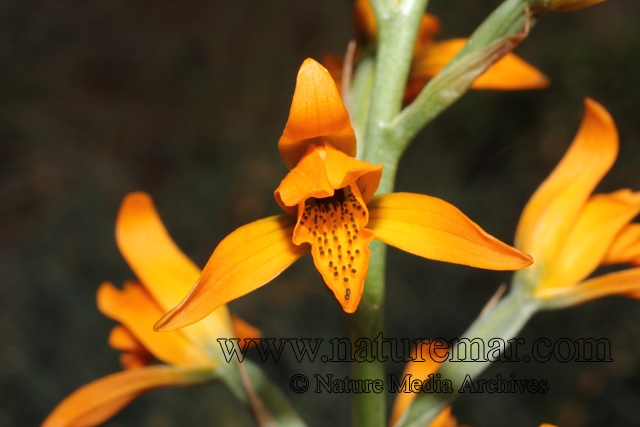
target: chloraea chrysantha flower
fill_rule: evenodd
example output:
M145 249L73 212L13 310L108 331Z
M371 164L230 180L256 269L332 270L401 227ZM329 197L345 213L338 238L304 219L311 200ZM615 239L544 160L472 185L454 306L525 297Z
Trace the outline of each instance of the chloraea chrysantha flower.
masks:
M102 313L118 322L109 336L109 344L121 352L121 364L125 370L102 378L80 388L59 404L44 422L42 427L87 427L97 425L107 420L142 393L160 387L193 385L213 381L219 377L218 366L226 366L216 337L259 337L259 331L237 318L231 318L225 305L204 321L186 328L166 334L155 333L152 328L158 317L178 302L200 275L200 271L178 248L169 236L157 213L149 196L144 193L132 193L125 198L121 207L116 226L117 243L123 255L141 282L126 281L121 291L109 283L102 283L97 294L98 308ZM151 365L155 357L165 363Z
M406 251L426 258L497 270L510 270L522 268L532 263L531 258L489 235L453 206L439 199L423 195L396 193L373 197L379 185L383 167L355 159L356 139L346 110L333 80L327 70L315 61L308 58L299 71L289 118L278 145L282 158L291 170L275 191L275 198L286 214L267 218L245 225L227 236L215 250L194 287L182 303L165 315L156 325L156 330L170 330L193 323L205 317L219 306L248 293L270 281L304 254L311 251L315 266L346 312L355 312L362 295L369 262L369 243L375 238Z
M434 37L440 33L440 20L435 16L425 12L422 17L414 50L413 59L405 93L405 104L410 103L419 93L426 82L437 75L467 43L467 38L458 38L441 41L435 41ZM508 53L474 81L471 89L512 90L539 89L549 87L550 81L546 76L534 67L514 54ZM369 0L356 0L354 4L354 25L356 32L356 38L360 47L365 48L375 42L377 38L377 26L375 16ZM342 59L334 56L327 56L322 61L339 85L342 79L343 67Z
M632 268L587 279L599 265L621 263L638 264L640 225L629 223L640 213L640 193L625 189L606 194L590 195L596 186L612 166L618 154L618 135L613 119L601 105L590 99L585 99L586 112L580 128L573 142L559 164L533 195L523 211L516 234L516 247L531 254L537 261L533 268L516 273L516 282L535 287L535 295L550 306L566 306L576 304L607 295L616 294L633 296L633 292L640 288L640 268Z

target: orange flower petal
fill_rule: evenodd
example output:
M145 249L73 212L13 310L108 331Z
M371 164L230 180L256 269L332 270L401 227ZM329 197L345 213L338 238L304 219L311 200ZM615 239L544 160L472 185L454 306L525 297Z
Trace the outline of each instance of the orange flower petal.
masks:
M623 263L626 263L634 265L640 265L640 224L634 223L626 226L618 235L609 249L602 262L603 265Z
M334 195L335 190L357 183L362 195L365 204L370 201L378 187L384 165L378 166L352 158L337 150L329 143L325 143L323 147L312 145L308 147L307 151L298 164L289 173L284 179L274 193L276 200L284 210L294 216L298 214L297 206L309 198L326 198Z
M250 292L267 283L277 276L310 249L308 245L295 246L292 241L295 218L288 215L279 215L259 220L239 228L224 239L218 246L209 260L196 284L185 299L158 321L154 327L156 331L168 331L183 327L199 321L224 304Z
M602 106L587 97L585 101L586 112L579 131L564 157L548 178L542 184L534 194L524 209L516 233L516 247L530 254L539 262L545 260L553 260L565 240L569 231L587 199L597 184L610 168L615 160L618 150L618 134L612 118Z
M178 304L191 289L200 276L200 270L177 246L170 237L159 216L149 195L142 192L128 194L123 201L116 223L116 240L122 254L137 276L165 312ZM212 355L219 353L219 346L215 338L231 336L231 327L229 314L226 307L222 307L201 323L181 331L190 339L194 346L200 346Z
M375 238L403 250L426 258L483 268L497 270L515 270L528 266L533 262L531 258L488 234L456 208L443 200L428 196L406 193L393 193L375 197L369 205L370 219L368 227L375 233Z
M334 81L328 71L313 59L307 59L300 68L288 121L278 144L280 153L287 166L292 169L307 151L307 147L311 144L321 145L328 140L333 146L350 156L355 157L356 151L356 143L355 134L351 126L348 113L343 103Z
M369 265L370 251L368 247L373 237L373 233L365 228L369 219L367 210L357 185L353 185L336 191L335 197L319 199L311 198L299 204L298 222L294 231L293 240L295 244L309 243L316 268L321 274L326 285L333 291L336 298L347 313L353 313L357 308L362 295Z
M335 187L332 185L327 176L327 169L325 165L326 150L311 144L305 154L294 168L288 173L274 193L276 200L285 211L293 216L297 216L298 212L297 204L311 197L320 198L328 197L334 194Z
M140 342L127 328L122 325L116 325L112 330L109 336L108 341L109 345L116 350L132 352L139 352L147 349L143 346Z
M536 294L539 298L549 300L549 308L558 307L562 308L581 304L599 298L612 295L619 295L633 298L640 299L640 268L633 268L597 277L583 282L578 285L553 288L544 288L539 290Z
M472 84L471 88L478 89L513 90L533 89L546 88L549 84L549 79L538 70L514 54L510 53L493 65ZM429 79L437 75L466 44L467 39L459 38L431 44L419 50L414 57L410 77L415 78Z
M327 177L333 188L337 189L346 187L356 182L365 205L372 199L379 185L384 165L374 165L370 163L352 158L337 150L327 143L325 144L326 152L325 164Z
M601 194L593 196L588 200L567 237L561 250L551 266L545 272L545 276L540 279L540 286L549 287L564 286L576 283L585 278L599 266L609 247L622 228L640 212L640 193L634 193L629 190L622 190L609 194Z
M60 403L43 423L41 427L88 427L95 426L104 422L116 414L125 406L142 393L157 388L171 386L185 386L209 381L214 377L211 369L188 369L169 366L155 366L116 373L100 379L82 387L73 393Z
M410 375L412 376L411 381L418 380L423 381L427 380L430 374L435 374L441 366L441 363L437 363L431 358L424 358L425 362L410 361L405 365L405 369L402 376ZM395 425L405 411L416 396L416 393L404 393L400 392L396 397L388 425L391 426ZM446 413L455 421L455 418L451 417L450 408L445 408L429 427L434 427L434 424L438 420ZM448 424L435 424L438 426L445 426Z
M123 324L143 345L149 351L159 359L169 364L180 365L206 364L210 363L209 359L195 347L179 332L168 334L160 334L153 332L153 326L155 322L165 312L155 302L142 285L132 282L126 282L122 291L107 282L100 286L97 297L99 310L107 316Z

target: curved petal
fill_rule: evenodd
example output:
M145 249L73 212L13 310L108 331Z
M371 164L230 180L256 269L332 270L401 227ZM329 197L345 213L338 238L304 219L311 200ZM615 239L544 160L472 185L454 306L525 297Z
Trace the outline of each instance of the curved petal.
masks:
M142 285L132 282L126 282L122 291L107 282L100 286L97 296L99 310L107 316L123 324L143 346L155 356L166 363L177 365L207 364L210 360L198 348L194 346L179 332L174 332L170 334L158 334L153 331L153 325L164 312L144 289Z
M626 296L631 298L640 299L640 268L633 268L597 277L583 282L577 285L554 288L542 288L536 292L536 296L545 301L545 306L549 308L563 308L578 305L599 298L612 295Z
M88 427L95 426L104 422L113 416L134 399L143 393L156 388L171 386L186 386L211 381L214 377L214 372L209 368L182 368L170 366L154 366L117 373L107 376L82 387L73 393L60 403L43 423L41 427Z
M375 232L375 238L403 250L426 258L483 268L497 270L515 270L528 266L533 262L531 258L488 234L452 205L442 200L428 196L406 193L393 193L375 197L369 205L370 218L368 228Z
M329 143L325 143L323 147L313 145L309 146L305 154L296 166L288 173L274 193L276 200L283 209L288 213L295 216L299 213L296 206L310 198L326 198L334 195L334 190L347 187L352 184L357 182L358 186L366 191L362 196L365 204L370 200L377 189L382 175L383 166L377 166L348 156L336 149Z
M197 281L201 273L197 266L178 248L169 235L161 220L149 195L141 191L126 196L121 206L116 223L116 238L119 249L136 275L165 312L179 303ZM202 322L182 331L195 346L200 346L211 355L219 355L219 347L216 337L227 337L231 335L231 327L229 314L225 305Z
M312 59L307 59L300 68L288 121L278 144L279 151L286 164L290 169L294 167L305 153L310 144L320 145L327 141L340 150L350 156L355 157L356 151L356 141L355 134L351 126L348 113L343 103L334 81L328 71L321 65Z
M182 302L158 321L154 327L155 331L168 331L183 327L199 321L221 306L266 284L310 250L308 245L295 246L291 240L296 218L285 214L256 221L239 228L224 239L218 246L209 260L195 286Z
M364 202L366 205L373 197L379 185L384 165L374 165L367 162L354 159L335 149L330 144L325 143L326 155L325 161L327 177L333 188L337 189L346 187L356 182Z
M564 157L548 178L542 184L534 194L526 206L519 222L516 234L516 247L532 255L538 262L554 259L584 204L595 187L612 165L618 153L618 134L614 123L608 112L599 104L589 98L585 100L586 111L579 131Z
M311 145L307 149L307 151L294 168L288 173L274 193L276 200L283 209L291 215L297 216L298 212L297 205L307 199L312 197L317 198L323 198L333 196L335 188L327 178L327 169L325 165L326 150L322 147Z
M412 360L406 363L403 376L412 375L411 381L417 380L424 381L428 379L430 374L435 374L442 365L429 357L424 359L424 363ZM399 392L395 400L388 425L392 426L396 424L402 415L416 397L416 393L407 393ZM443 411L429 427L444 426L448 424L437 424L436 421L445 413L455 421L455 419L450 414L450 408L446 408Z
M623 227L640 212L640 193L634 193L629 190L622 190L609 194L601 194L593 196L588 200L567 237L561 250L557 257L549 267L540 281L540 286L549 287L565 286L577 283L588 276L600 265L602 260L613 241Z
M626 226L618 235L609 249L602 262L603 265L623 263L626 263L634 265L640 265L640 224L633 223Z
M478 89L517 90L546 88L549 84L549 79L541 72L514 54L510 53L493 65L472 84L471 88ZM448 40L431 44L424 47L417 52L413 60L410 78L430 79L439 73L467 43L467 39L461 38Z

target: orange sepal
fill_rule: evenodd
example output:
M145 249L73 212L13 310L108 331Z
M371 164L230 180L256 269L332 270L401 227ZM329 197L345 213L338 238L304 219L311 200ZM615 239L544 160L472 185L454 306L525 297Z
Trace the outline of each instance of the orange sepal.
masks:
M532 255L538 262L553 260L566 239L567 234L592 191L613 164L618 152L618 134L612 118L602 106L587 97L585 101L585 115L577 135L559 164L533 195L526 206L520 219L516 233L516 247Z
M550 82L548 78L538 70L514 54L510 53L493 65L484 73L476 79L470 88L475 89L516 90L546 88ZM411 79L430 79L439 73L467 43L467 39L461 38L448 40L427 45L417 51L413 61L410 75Z
M640 212L640 193L634 193L629 190L620 190L610 194L600 194L593 196L589 199L580 213L566 239L562 248L541 279L539 286L550 287L564 286L576 283L587 277L600 265L602 260L613 241L623 227Z
M161 220L149 195L143 192L129 193L123 200L116 222L116 240L121 253L136 275L145 285L156 301L166 310L174 306L189 290L200 274L199 268L178 248L169 235Z
M170 386L186 386L209 381L213 379L213 372L209 369L182 368L171 366L155 366L125 371L107 376L82 387L70 395L58 405L40 427L90 427L98 425L112 417L139 395L153 389Z
M191 365L198 364L202 365L210 363L209 359L199 349L194 346L179 332L174 332L170 334L156 334L152 329L155 321L165 312L152 298L142 285L134 282L125 282L123 290L119 290L106 281L100 287L97 294L98 308L105 315L123 324L143 346L155 356L166 363L177 365Z
M596 299L612 295L617 295L640 299L640 268L633 268L600 276L584 281L577 285L552 288L542 288L536 291L536 296L543 300L548 300L548 305L550 308L557 307L563 308L578 305Z
M157 331L169 331L192 324L204 318L219 307L268 283L303 255L309 251L309 245L295 246L292 241L295 218L289 215L279 215L259 220L239 228L224 239L215 250L194 287L183 301L160 319L153 328Z
M355 134L351 126L348 113L343 103L334 81L329 72L321 65L312 59L306 59L299 71L288 121L278 144L279 151L287 166L292 169L305 153L310 144L322 145L326 140L349 156L356 157L356 141Z
M370 220L368 226L375 234L375 238L403 250L426 258L483 268L497 270L517 270L532 264L531 257L489 235L454 206L442 200L430 196L407 193L393 193L375 197L369 205Z
M602 265L625 263L636 265L640 265L640 224L633 223L626 226L618 235L609 249L602 261Z
M161 220L150 196L142 192L128 194L123 200L116 223L116 241L121 252L133 271L165 312L179 303L189 291L200 276L200 270L174 243ZM227 337L231 335L231 328L229 314L226 307L221 307L214 314L203 321L182 331L194 345L202 348L207 352L218 348L217 337Z

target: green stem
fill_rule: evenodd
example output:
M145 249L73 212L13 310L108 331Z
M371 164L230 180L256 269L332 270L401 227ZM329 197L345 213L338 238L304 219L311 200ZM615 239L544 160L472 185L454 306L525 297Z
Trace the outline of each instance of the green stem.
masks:
M366 133L364 126L367 122L369 113L369 103L375 75L375 52L362 52L362 58L359 63L354 74L352 88L352 96L355 101L353 105L353 111L349 112L356 135L357 145L357 158L362 160L365 150Z
M376 60L376 69L369 109L369 115L365 128L367 146L363 158L368 161L375 160L379 163L396 164L399 158L399 153L392 156L381 155L379 151L389 144L389 139L392 135L389 126L391 122L400 111L402 107L402 101L412 59L415 42L422 14L426 8L427 0L402 0L386 7L381 7L376 2L372 2L376 16L376 20L378 28L378 48Z
M462 336L471 339L480 338L486 345L492 338L500 338L506 343L516 335L539 308L539 303L533 299L529 292L512 292L504 298L488 313L476 321ZM468 363L460 362L451 362L447 360L438 371L442 379L452 380L454 390L453 394L438 393L418 395L411 405L401 425L405 427L414 427L428 425L440 412L443 408L458 396L458 390L468 374L472 379L477 377L488 367L491 362L472 361Z
M383 329L384 301L386 258L386 245L378 241L373 241L370 245L371 254L369 268L363 295L357 310L353 315L348 316L348 321L351 331L352 342L355 343L360 338L367 338L373 342L378 335ZM386 398L385 393L362 393L353 395L353 425L365 427L385 427L386 413ZM352 369L354 379L384 380L385 374L384 363L376 359L371 362L353 362Z
M387 164L378 192L384 193L393 191L396 169L401 153L385 152L389 139L388 125L401 109L403 96L412 58L413 50L421 17L426 7L427 0L403 0L399 3L394 0L375 0L371 2L375 12L379 31L379 43L375 61L364 61L364 69L354 83L354 90L367 95L366 99L356 99L357 122L364 127L360 135L363 144L359 148L363 160L377 164ZM383 329L386 253L386 247L383 243L376 241L370 245L371 257L363 296L356 313L349 317L352 339L365 338L374 340ZM359 427L384 427L386 423L386 397L384 393L362 393L353 395L353 425ZM385 371L383 362L376 359L372 362L353 363L353 374L356 379L384 379Z

